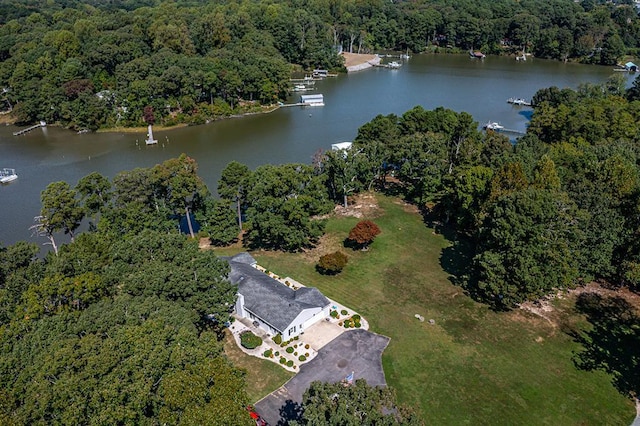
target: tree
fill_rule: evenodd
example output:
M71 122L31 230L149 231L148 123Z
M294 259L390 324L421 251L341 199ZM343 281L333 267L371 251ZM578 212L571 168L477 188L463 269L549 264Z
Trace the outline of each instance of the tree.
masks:
M344 426L403 425L418 425L423 424L415 412L410 408L397 405L395 391L389 387L369 386L364 379L359 379L347 387L341 383L325 383L317 381L312 382L303 395L301 424L308 426L340 425Z
M247 194L247 213L249 220L248 241L251 246L256 247L279 249L289 251L296 251L313 245L322 234L325 221L314 216L328 213L333 205L329 200L323 176L316 174L312 166L297 164L287 164L280 166L262 165L253 173L250 182L250 189Z
M356 248L366 249L374 240L376 236L380 234L381 230L375 223L369 220L359 221L350 231L346 242Z
M510 308L523 301L535 299L554 289L569 288L576 284L578 273L577 255L574 248L580 244L580 233L575 207L565 194L552 191L529 188L505 194L498 199L489 211L484 228L478 238L482 243L475 261L479 279L478 289L483 299L498 308Z
M76 198L76 191L69 186L66 182L61 181L50 183L41 195L42 208L36 224L33 228L39 233L47 237L57 255L58 249L54 239L54 233L61 231L70 235L73 242L75 232L79 226L84 216L83 210L80 206Z
M108 179L97 172L93 172L79 180L79 181L75 188L78 193L81 197L81 202L84 203L84 208L87 215L94 215L107 206L111 199L111 189L112 185Z
M108 270L109 281L114 285L120 285L125 292L133 296L154 296L167 300L177 302L196 311L203 320L210 315L222 323L227 320L230 306L235 302L236 288L226 280L228 265L209 250L199 250L197 242L185 239L178 234L166 235L150 231L145 231L137 235L114 244L113 261Z
M224 169L218 182L218 194L224 199L236 204L237 220L240 232L242 232L242 206L246 199L247 185L251 172L247 166L232 160Z
M346 265L348 261L348 257L343 253L339 251L331 253L321 256L316 266L319 272L330 275L336 274L342 271L342 270Z

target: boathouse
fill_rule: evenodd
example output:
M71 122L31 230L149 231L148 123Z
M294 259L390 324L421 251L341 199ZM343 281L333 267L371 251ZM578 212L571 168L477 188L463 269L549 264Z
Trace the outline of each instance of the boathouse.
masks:
M301 95L300 98L300 103L305 105L308 106L323 106L324 104L323 94L310 94L308 95Z
M638 66L632 62L627 62L624 66L626 70L630 72L634 72L638 71Z

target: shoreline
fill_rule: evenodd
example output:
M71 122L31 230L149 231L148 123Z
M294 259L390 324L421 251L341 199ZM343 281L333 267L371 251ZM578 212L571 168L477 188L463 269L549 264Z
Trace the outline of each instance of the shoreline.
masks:
M354 53L342 52L341 56L342 55L345 59L345 67L348 73L360 71L368 69L380 64L382 58L376 54L360 54Z

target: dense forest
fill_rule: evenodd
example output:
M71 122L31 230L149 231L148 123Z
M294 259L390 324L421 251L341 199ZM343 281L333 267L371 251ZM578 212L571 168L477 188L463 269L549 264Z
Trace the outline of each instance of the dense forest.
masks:
M388 49L418 52L482 50L486 53L505 54L526 51L538 57L613 65L625 54L636 55L640 46L640 19L631 1L594 1L551 0L451 2L447 0L409 2L372 0L326 0L255 2L163 1L154 0L86 1L71 0L51 2L42 0L20 1L7 0L0 5L0 84L3 89L2 110L12 109L18 124L43 120L76 129L95 129L157 122L163 124L196 123L276 103L287 97L291 70L320 68L339 69L342 65L339 49L360 53Z

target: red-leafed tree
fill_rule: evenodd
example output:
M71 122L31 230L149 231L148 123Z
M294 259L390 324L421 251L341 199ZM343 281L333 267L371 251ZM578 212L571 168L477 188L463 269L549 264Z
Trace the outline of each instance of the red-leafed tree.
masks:
M151 125L155 124L155 117L154 113L153 108L152 106L145 106L143 110L143 118L146 123Z
M381 230L376 224L369 220L364 220L357 223L355 227L350 230L347 240L348 245L353 246L351 247L365 249L373 242L376 236L380 234Z

